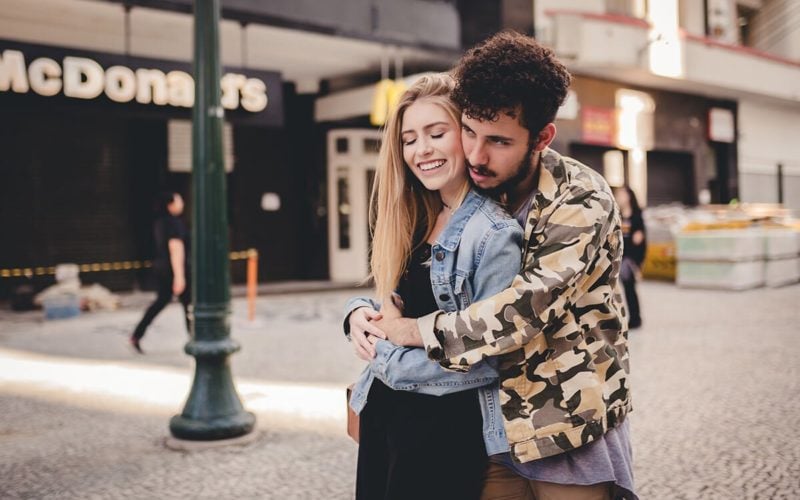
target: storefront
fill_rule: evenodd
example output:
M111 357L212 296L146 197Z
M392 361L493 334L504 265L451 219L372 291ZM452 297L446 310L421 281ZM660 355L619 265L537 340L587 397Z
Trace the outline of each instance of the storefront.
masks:
M561 108L557 121L558 133L554 147L602 172L612 185L629 184L646 205L652 206L670 203L694 205L700 202L727 202L736 192L736 103L732 101L719 101L700 96L639 87L627 87L618 83L578 75L573 82L567 103Z
M140 263L153 256L152 203L158 192L172 189L183 193L191 207L191 112L194 90L190 64L29 44L0 41L0 167L0 223L7 234L0 249L0 269L39 268L66 262L113 264L110 270L81 274L83 282L98 282L115 290L146 286L146 272L116 268L118 263ZM268 265L262 266L262 279L291 279L303 265L303 237L297 234L309 218L304 202L306 186L298 181L304 172L290 171L291 143L284 125L284 85L278 72L224 67L221 83L226 119L224 135L228 191L231 249L257 248ZM20 280L2 280L0 294L6 295ZM243 274L233 266L234 281ZM52 281L46 274L33 280Z

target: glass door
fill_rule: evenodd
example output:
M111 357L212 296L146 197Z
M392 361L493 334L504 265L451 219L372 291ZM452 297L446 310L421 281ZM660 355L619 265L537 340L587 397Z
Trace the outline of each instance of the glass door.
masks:
M369 245L370 240L368 212L370 195L374 178L380 141L380 131L368 129L338 129L328 132L328 173L329 257L330 278L334 281L359 282L368 277Z

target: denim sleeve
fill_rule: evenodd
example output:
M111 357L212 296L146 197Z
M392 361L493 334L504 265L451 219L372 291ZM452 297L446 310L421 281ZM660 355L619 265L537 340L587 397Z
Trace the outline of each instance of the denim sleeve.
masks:
M350 339L350 331L349 318L353 311L361 307L369 307L375 310L380 310L380 303L372 299L365 297L353 297L347 301L344 308L343 331L348 340Z
M514 278L519 272L522 262L522 255L523 231L517 223L512 221L507 225L495 229L488 234L481 249L472 279L474 293L473 302L488 298L510 286Z
M374 376L380 380L387 386L395 390L400 390L436 396L453 393L489 384L497 380L498 376L497 372L490 362L481 362L477 364L467 373L456 372L445 369L437 363L430 360L423 348L413 348L397 346L387 341L381 340L376 345L376 356L370 363L369 367Z

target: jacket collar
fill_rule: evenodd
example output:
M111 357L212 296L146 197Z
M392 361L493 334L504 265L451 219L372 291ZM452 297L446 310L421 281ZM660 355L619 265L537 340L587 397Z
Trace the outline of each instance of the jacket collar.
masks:
M534 201L537 205L542 206L547 204L557 198L561 187L568 177L566 165L561 155L555 151L549 148L545 148L541 154L539 168L540 168L538 188L539 192L535 197L540 199Z
M436 244L448 251L455 251L459 244L462 234L467 223L472 216L484 202L485 198L479 194L472 188L467 194L460 206L456 209L451 218L436 240Z

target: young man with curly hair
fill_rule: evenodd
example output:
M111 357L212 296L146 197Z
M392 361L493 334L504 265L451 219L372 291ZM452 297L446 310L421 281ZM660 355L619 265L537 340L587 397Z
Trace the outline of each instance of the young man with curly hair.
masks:
M356 342L370 341L370 335L389 338L394 344L426 347L429 357L452 370L465 371L487 357L495 357L500 379L497 389L509 451L491 456L483 493L483 499L592 499L637 498L633 490L632 465L627 413L631 410L627 326L618 274L622 255L622 236L619 212L607 182L593 170L548 148L556 135L555 116L566 95L572 77L551 51L530 37L507 31L493 36L466 53L453 72L457 83L453 97L462 109L462 141L473 184L505 201L508 211L517 217L525 231L521 270L509 288L462 311L452 313L436 312L415 320L400 318L368 322L365 310L355 310L348 319Z

